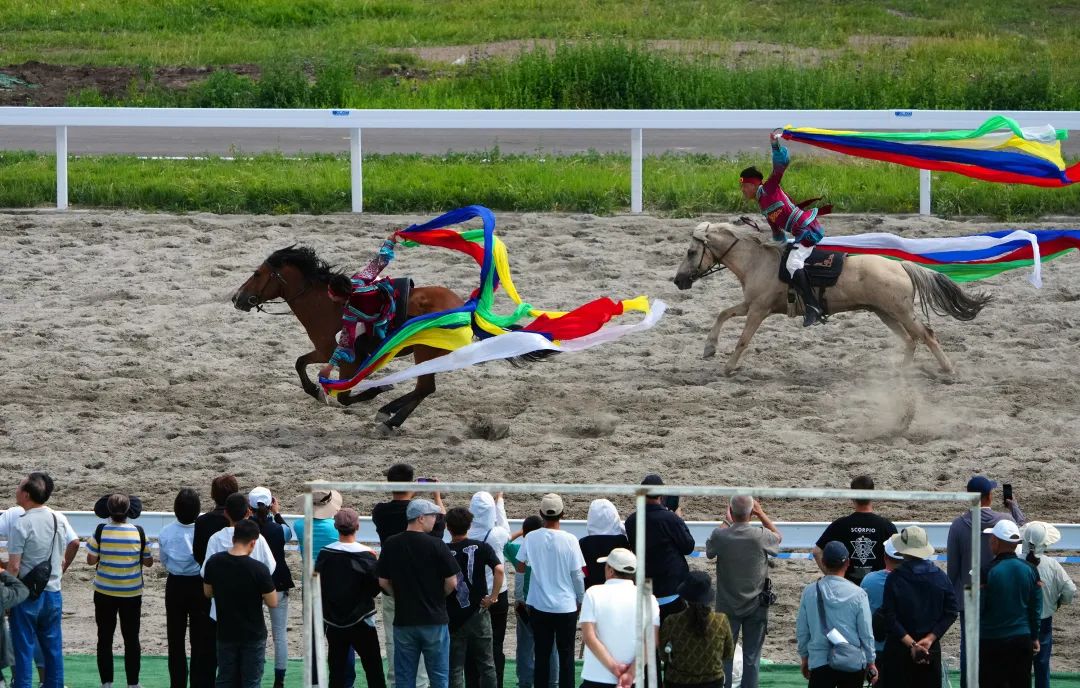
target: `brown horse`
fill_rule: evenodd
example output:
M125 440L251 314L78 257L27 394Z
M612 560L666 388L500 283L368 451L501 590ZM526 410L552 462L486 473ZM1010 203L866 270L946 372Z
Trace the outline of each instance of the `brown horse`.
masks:
M935 357L944 373L952 373L953 368L931 328L916 317L915 298L920 298L924 319L929 320L929 311L963 321L973 320L992 298L986 294L967 294L946 276L908 261L897 261L874 255L850 255L846 259L844 268L835 286L826 290L829 312L864 310L874 312L905 344L904 365L912 363L917 342L923 342ZM727 375L733 372L759 326L767 316L788 313L787 286L778 279L781 253L775 242L729 223L704 223L695 228L686 254L676 273L674 283L681 290L690 289L693 283L705 275L726 268L739 280L743 290L743 302L720 311L708 336L704 351L704 358L715 356L720 327L731 317L746 316L744 328L725 367Z
M278 299L287 304L305 329L315 349L296 359L295 368L305 392L316 399L322 399L320 386L308 377L306 366L328 362L337 345L335 337L341 326L343 306L335 303L328 297L326 284L336 271L308 247L294 245L273 252L236 291L232 298L233 305L241 311L262 310L262 304ZM436 391L434 374L418 376L414 390L381 407L376 416L381 434L389 434L401 425L426 397ZM406 313L410 317L461 307L464 302L457 294L442 285L412 288ZM401 350L399 356L412 355L416 364L444 355L446 351L422 345ZM356 394L342 393L336 398L344 405L370 400L393 387L379 386ZM355 363L343 363L340 369L341 379L352 377L358 369L359 360Z

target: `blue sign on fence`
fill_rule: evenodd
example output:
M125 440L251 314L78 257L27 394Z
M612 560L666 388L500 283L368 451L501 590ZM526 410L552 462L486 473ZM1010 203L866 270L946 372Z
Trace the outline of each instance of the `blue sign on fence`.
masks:
M912 117L913 113L912 111L895 111L893 116L900 117Z
M331 112L332 116L338 117L345 116L350 116L350 110L332 110Z

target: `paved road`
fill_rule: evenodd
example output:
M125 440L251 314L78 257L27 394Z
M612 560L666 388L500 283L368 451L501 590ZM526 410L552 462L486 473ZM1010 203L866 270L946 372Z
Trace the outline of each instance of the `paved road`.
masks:
M228 155L238 150L247 153L279 151L285 154L332 152L347 152L349 148L348 132L339 130L285 129L237 129L233 128L189 129L73 127L69 129L68 144L70 154L130 154L159 156ZM629 152L630 138L628 130L494 130L483 132L468 130L389 130L369 129L362 132L364 153L417 153L435 155L451 152L487 150L497 145L503 153L573 153L594 150L602 152ZM693 131L650 130L644 133L643 140L646 155L668 151L719 154L729 154L742 151L763 153L767 147L767 132L759 130ZM0 150L30 150L48 152L55 150L55 133L51 127L0 127Z

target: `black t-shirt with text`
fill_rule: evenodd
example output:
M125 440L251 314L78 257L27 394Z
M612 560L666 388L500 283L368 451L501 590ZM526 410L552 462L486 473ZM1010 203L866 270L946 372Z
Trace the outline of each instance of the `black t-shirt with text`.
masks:
M817 547L822 548L830 541L840 541L847 547L851 561L845 577L857 585L867 573L884 569L884 542L897 532L896 527L887 519L874 513L856 512L831 522L817 542Z
M488 593L486 575L487 568L493 569L501 564L493 548L485 542L467 538L461 541L449 543L449 547L460 569L457 587L446 599L447 610L449 618L449 630L454 631L480 609L480 602Z
M225 641L247 641L265 639L267 635L263 614L262 594L276 591L268 566L248 556L237 556L224 551L211 556L205 566L204 583L212 585L217 617L217 635Z
M395 605L394 626L440 625L448 623L447 605L444 590L444 579L459 573L460 569L450 550L444 542L427 534L415 531L405 531L386 540L379 558L377 569L378 577L391 580L394 593Z
M387 502L377 503L372 510L372 520L380 540L380 544L384 545L389 538L406 531L408 523L406 513L409 502L408 500L392 500ZM443 537L445 527L443 514L438 514L431 535L440 541Z

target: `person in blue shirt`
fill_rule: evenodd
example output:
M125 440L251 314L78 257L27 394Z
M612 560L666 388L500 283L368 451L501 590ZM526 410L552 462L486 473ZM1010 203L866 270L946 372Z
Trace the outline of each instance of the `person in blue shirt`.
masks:
M334 517L341 508L343 503L342 495L337 490L314 490L313 495L313 503L312 558L317 558L319 552L326 546L338 540L338 534L334 526ZM302 557L305 549L304 524L304 519L297 519L293 525L293 530L298 541Z
M801 659L801 669L811 688L861 688L868 675L875 684L877 679L874 639L871 627L871 617L867 595L860 587L845 579L844 575L850 562L847 546L838 541L830 541L822 549L821 563L826 575L803 589L797 619L797 649ZM865 664L862 670L848 672L838 671L829 666L829 654L831 642L822 626L840 634L844 641L861 649L865 658ZM819 594L826 619L822 620L819 611Z
M886 540L884 546L885 556L884 560L885 568L878 571L873 571L865 575L860 583L860 587L867 593L872 619L882 606L885 586L887 577L899 564L903 559L897 552L890 540ZM881 656L886 642L882 639L874 643L877 657L877 663L881 665ZM881 633L877 632L877 624L874 623L875 637L880 637Z
M880 668L882 676L881 686L912 688L938 688L941 684L942 669L940 639L957 619L960 610L950 580L944 572L928 559L934 551L923 528L910 526L888 540L895 551L903 557L903 562L886 578L880 615L887 634Z

